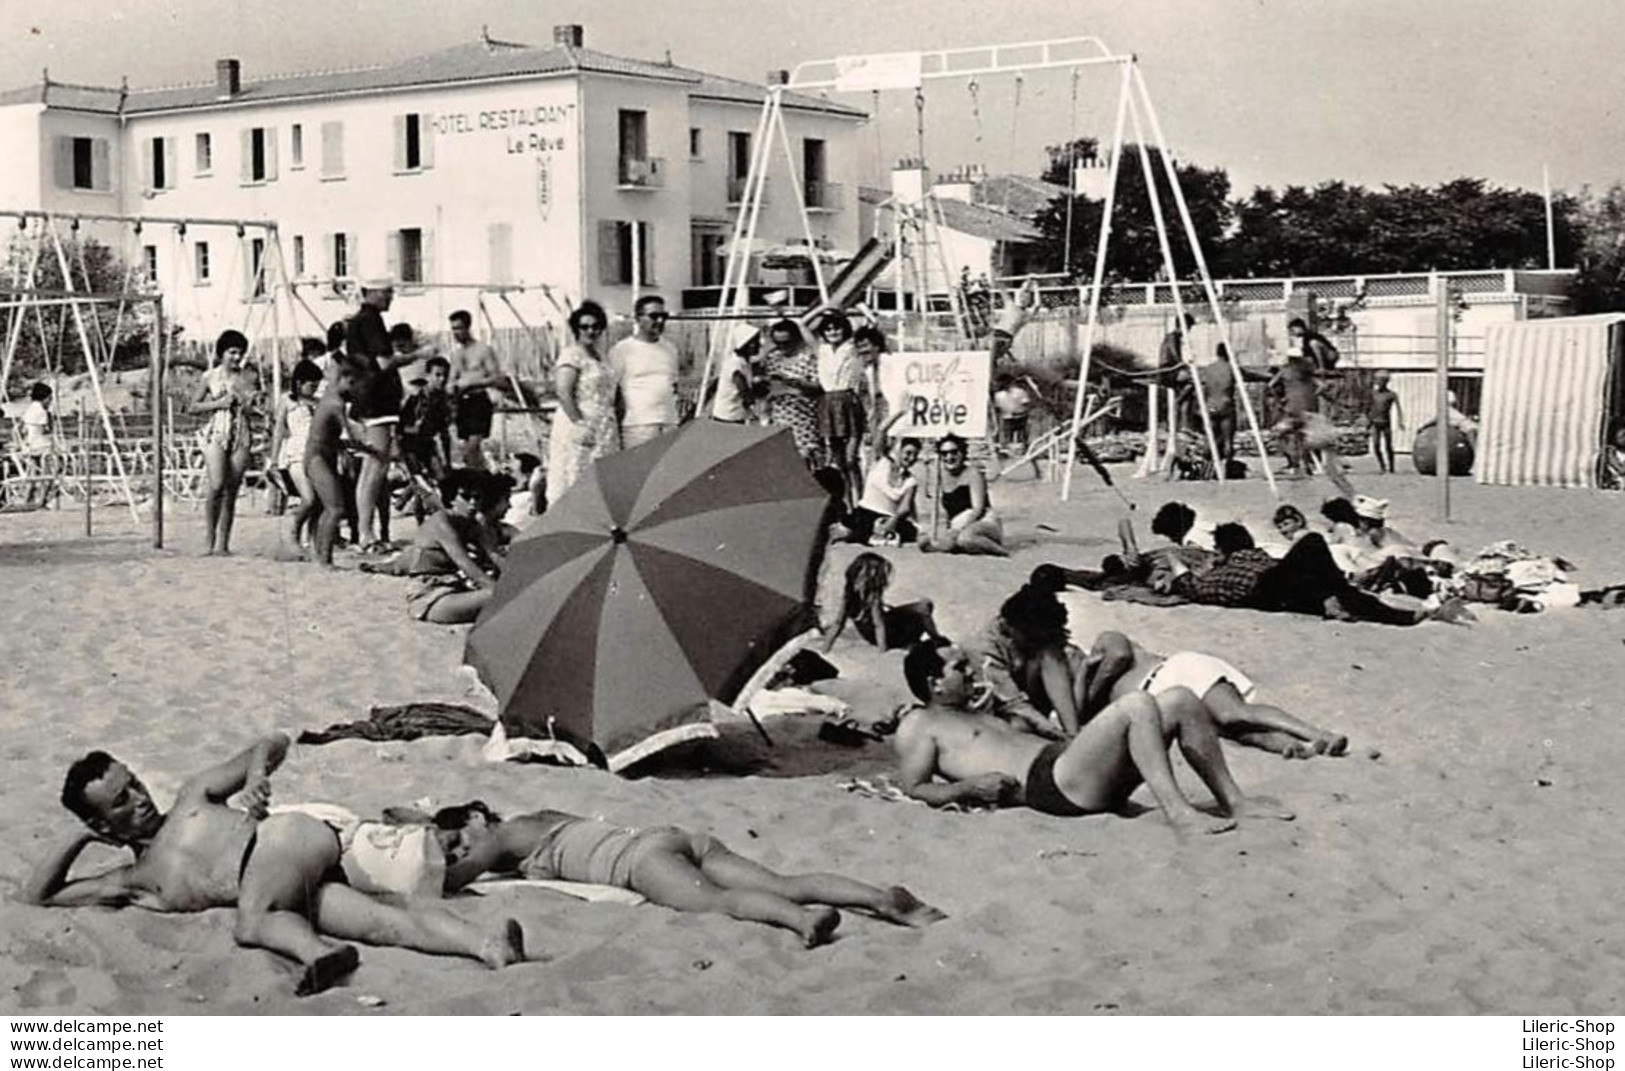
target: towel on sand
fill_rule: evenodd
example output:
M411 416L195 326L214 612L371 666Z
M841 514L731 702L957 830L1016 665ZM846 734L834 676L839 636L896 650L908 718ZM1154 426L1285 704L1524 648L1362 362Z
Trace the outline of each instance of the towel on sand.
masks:
M470 707L442 702L420 702L371 708L368 719L333 725L324 730L302 732L298 738L300 744L321 744L347 739L378 741L413 741L427 736L488 735L494 723L490 717Z
M464 889L476 893L511 888L534 888L557 892L582 900L595 903L614 903L635 906L646 902L646 898L637 892L617 886L547 879L503 878L487 878L476 881Z
M839 783L838 787L849 792L886 802L899 802L926 805L923 801L910 796L887 775L881 775L874 778L853 778ZM999 809L993 805L979 804L953 803L937 808L938 810L962 813L988 813Z

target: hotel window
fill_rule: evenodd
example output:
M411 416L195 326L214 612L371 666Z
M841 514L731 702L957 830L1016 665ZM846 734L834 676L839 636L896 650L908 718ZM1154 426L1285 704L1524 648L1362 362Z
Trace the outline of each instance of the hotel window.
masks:
M513 252L513 228L510 223L499 222L488 225L489 272L487 278L491 283L514 283Z
M389 234L389 272L398 279L404 287L425 283L431 279L432 232L419 228L404 228Z
M195 173L199 176L206 176L212 173L212 135L206 131L195 134Z
M174 138L154 137L147 144L146 172L149 188L153 190L164 190L174 188L178 169L176 162L176 146Z
M296 123L291 125L290 134L290 169L302 169L304 165L304 148L303 125Z
M396 172L414 172L433 168L433 135L431 117L424 113L408 113L395 116L395 146L394 163Z
M55 163L56 185L62 189L104 192L111 190L111 147L107 139L87 137L58 137L56 141Z
M194 283L198 285L207 285L211 279L210 250L207 242L200 241L195 244L194 249L193 267L194 271Z
M751 134L747 132L731 131L728 136L727 199L731 205L743 201L745 187L750 171L752 151L751 146Z
M272 182L277 178L277 148L275 128L253 127L242 132L242 157L241 180L244 185Z
M689 128L689 155L691 159L697 160L703 158L703 138L701 128Z
M654 227L648 222L600 221L598 226L599 238L598 248L601 284L606 285L628 286L635 284L644 287L656 285L655 270Z
M159 281L159 274L158 251L157 246L147 245L143 247L143 263L146 282L150 285L156 286Z
M306 271L305 242L304 237L300 235L295 235L292 240L293 270L295 277L301 277L305 275Z
M266 262L266 240L260 236L250 241L250 255L248 267L247 291L250 300L263 298L267 295L266 274L269 268Z
M336 233L329 236L327 244L329 255L329 274L336 279L348 278L355 274L358 261L356 236L352 234Z
M342 179L345 174L344 147L344 126L342 121L328 121L321 125L321 178L326 179Z

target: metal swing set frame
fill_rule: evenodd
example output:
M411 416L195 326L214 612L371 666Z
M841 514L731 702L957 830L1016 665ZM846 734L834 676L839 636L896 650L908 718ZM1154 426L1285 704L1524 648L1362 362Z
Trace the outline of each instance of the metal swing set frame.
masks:
M1077 77L1086 69L1102 67L1119 71L1106 197L1087 300L1079 379L1072 418L1064 430L1069 443L1060 498L1069 500L1081 433L1108 408L1084 412L1093 349L1099 325L1100 305L1126 131L1131 128L1139 154L1179 330L1184 331L1186 309L1156 172L1145 137L1149 131L1161 158L1164 178L1195 265L1204 300L1218 330L1271 493L1278 494L1261 431L1230 336L1228 324L1161 125L1136 56L1114 52L1098 36L1081 36L929 51L857 55L802 62L783 84L768 87L725 269L721 308L739 311L748 299L747 274L775 139L783 154L807 243L815 246L804 190L782 114L785 92L850 93L905 90L915 93L923 161L923 85L950 78L976 80L996 76L1016 77L1032 71L1069 70L1074 74L1074 124ZM1218 481L1226 481L1204 388L1191 354L1182 346L1182 360L1191 377L1206 442ZM942 225L940 213L920 212L920 241L942 247L928 236ZM702 398L725 333L714 335L699 385ZM828 287L816 254L811 259L821 299L828 302Z

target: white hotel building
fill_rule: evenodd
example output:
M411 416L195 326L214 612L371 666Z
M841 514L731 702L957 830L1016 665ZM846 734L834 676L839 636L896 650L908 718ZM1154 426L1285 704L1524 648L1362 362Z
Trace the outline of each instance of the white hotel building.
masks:
M219 60L213 83L176 88L124 90L44 82L0 95L0 208L138 216L264 220L276 223L282 258L304 302L279 305L283 335L306 334L347 312L346 299L330 281L390 273L402 283L391 317L439 330L449 310L472 305L481 284L548 286L561 302L593 297L617 313L628 311L635 286L676 299L685 288L718 284L750 161L765 88L665 63L622 58L584 48L581 26L556 26L553 47L539 48L486 39L377 68L255 78L234 60ZM139 264L191 338L204 338L249 316L256 258L270 255L263 231L197 226L95 226L84 229ZM853 250L858 239L857 155L864 113L831 101L786 92L784 117L816 240L826 247ZM805 241L783 149L776 145L757 234L765 245ZM514 296L530 323L559 315L539 292ZM491 309L500 326L517 326L499 301Z

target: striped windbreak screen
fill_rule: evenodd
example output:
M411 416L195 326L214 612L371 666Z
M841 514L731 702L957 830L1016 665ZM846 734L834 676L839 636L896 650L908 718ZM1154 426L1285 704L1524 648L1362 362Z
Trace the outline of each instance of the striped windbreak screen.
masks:
M1611 314L1491 325L1486 338L1486 359L1476 480L1483 484L1595 487L1609 404L1614 357L1625 316Z

